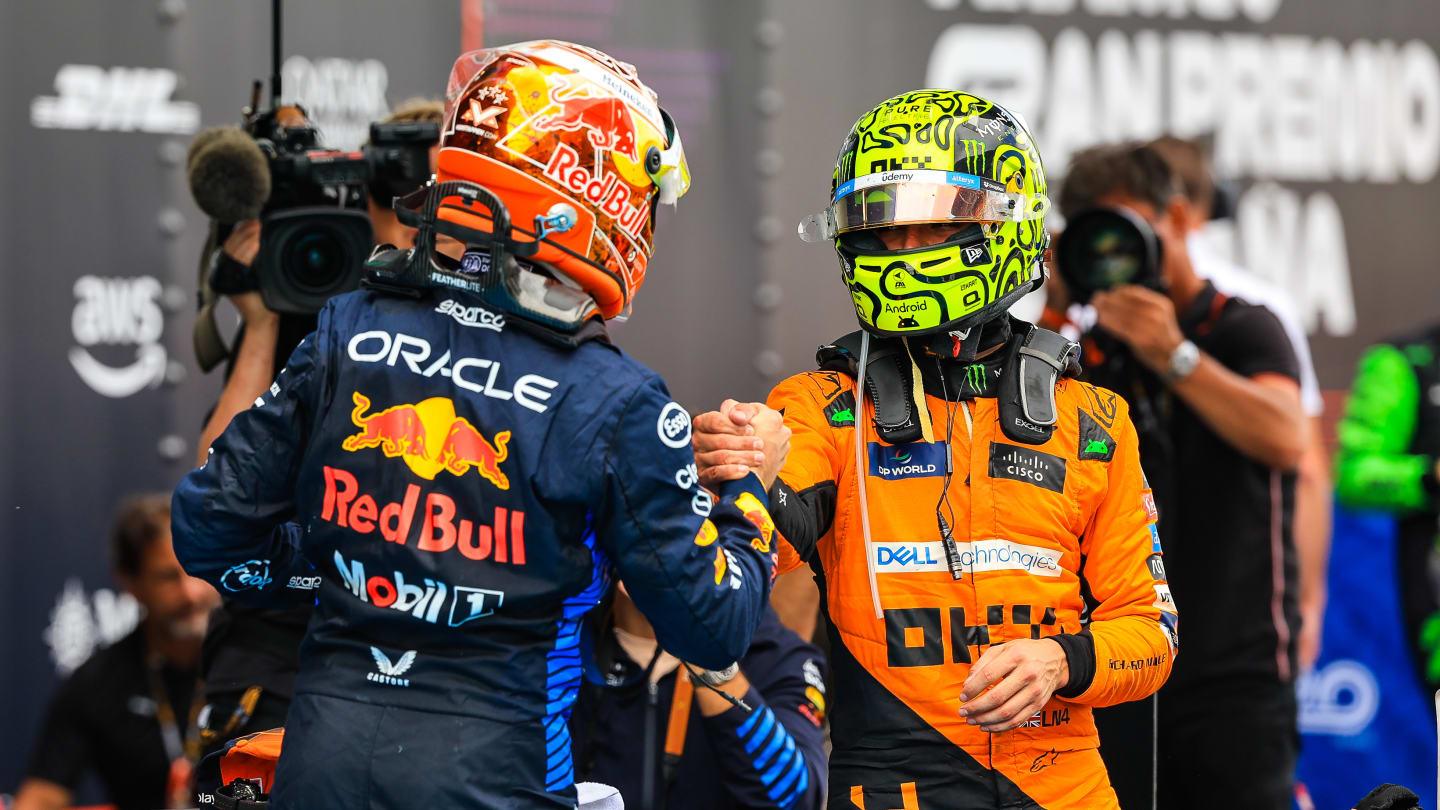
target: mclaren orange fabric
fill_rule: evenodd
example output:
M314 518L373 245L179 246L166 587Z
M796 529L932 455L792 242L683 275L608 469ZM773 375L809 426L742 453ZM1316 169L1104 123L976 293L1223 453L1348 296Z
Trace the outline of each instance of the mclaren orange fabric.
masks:
M227 785L237 778L251 781L258 785L263 792L273 791L273 777L283 745L284 728L277 728L248 735L234 740L220 760L222 785Z
M1044 445L1020 445L1004 437L993 397L954 404L949 453L955 467L948 491L953 531L966 572L957 582L948 570L935 515L944 480L947 403L927 395L936 442L891 446L878 439L869 402L853 408L853 379L834 372L808 372L781 382L768 399L792 428L791 451L780 479L796 493L835 482L835 517L806 561L791 542L778 543L782 572L808 561L819 571L825 608L843 646L838 655L859 665L848 680L842 662L835 662L835 752L841 763L856 749L914 746L921 737L955 745L987 769L1001 772L1044 808L1116 806L1095 752L1098 742L1090 708L1144 698L1159 689L1172 669L1176 625L1132 425L1123 399L1074 379L1057 383L1058 428ZM965 723L958 696L971 665L991 644L1052 635L1089 633L1094 650L1093 680L1073 698L1054 697L1025 727L991 735ZM869 550L862 535L853 443L857 426L864 436L871 541ZM913 713L871 710L877 688L892 695ZM870 591L866 554L874 560L882 618L877 618ZM949 807L948 800L928 799L921 784L920 807ZM832 772L832 796L852 790ZM1081 623L1087 591L1092 601L1088 622ZM960 408L970 408L973 439ZM903 761L894 781L905 781Z

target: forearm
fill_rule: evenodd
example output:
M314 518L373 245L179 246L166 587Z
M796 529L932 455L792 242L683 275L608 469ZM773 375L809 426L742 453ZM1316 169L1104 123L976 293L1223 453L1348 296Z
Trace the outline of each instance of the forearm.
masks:
M1202 354L1194 372L1172 385L1172 389L1201 419L1225 441L1241 453L1256 461L1281 470L1296 470L1304 449L1304 417L1298 398L1230 371L1209 355Z
M1296 489L1295 536L1300 568L1300 602L1302 609L1311 608L1317 613L1321 611L1326 600L1326 581L1331 529L1331 486L1325 449L1320 440L1318 418L1307 419L1308 444L1300 468Z
M709 697L726 705L726 711L706 716L702 703L702 721L716 756L716 768L725 775L724 785L738 806L764 808L819 808L824 785L821 771L825 764L814 728L804 729L802 725L810 722L787 708L772 709L761 694L747 684L747 689L739 694L753 710L747 713L710 692ZM696 700L704 700L705 687L696 686Z
M278 318L248 325L241 340L231 374L225 385L215 409L204 427L197 448L196 465L204 465L210 447L236 414L248 408L269 386L275 377L274 358L278 342Z
M711 717L724 713L734 706L727 700L702 684L695 684L695 699L702 717ZM716 687L719 691L738 699L743 699L750 688L750 683L742 671L729 681Z
M1087 638L1094 669L1089 674L1071 664L1068 686L1057 691L1057 696L1079 704L1101 707L1143 699L1158 691L1168 678L1177 652L1166 639L1163 615L1160 621L1137 615L1091 622L1088 633L1069 637L1075 640ZM1075 660L1074 648L1082 645L1062 643L1071 662Z

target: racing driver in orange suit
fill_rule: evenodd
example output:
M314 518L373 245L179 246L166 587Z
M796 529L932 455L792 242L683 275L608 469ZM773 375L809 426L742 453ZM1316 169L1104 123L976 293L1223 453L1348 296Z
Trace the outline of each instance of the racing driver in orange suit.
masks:
M1007 315L1011 304L1044 282L1046 187L1041 159L1022 119L999 105L963 92L925 89L890 98L861 117L843 141L826 209L800 224L805 241L833 241L862 329L819 348L819 370L794 375L768 397L793 431L789 459L769 493L785 571L810 564L830 626L833 671L831 809L1118 808L1101 758L1091 708L1146 698L1164 684L1177 652L1177 614L1167 586L1154 512L1126 403L1112 392L1074 380L1076 347L1067 339ZM696 450L705 481L739 476L754 446L745 426L755 407L731 402L696 420Z

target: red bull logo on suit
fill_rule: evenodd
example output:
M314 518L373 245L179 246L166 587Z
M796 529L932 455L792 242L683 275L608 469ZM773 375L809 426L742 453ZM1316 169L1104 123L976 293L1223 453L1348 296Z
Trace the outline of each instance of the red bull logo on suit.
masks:
M354 391L351 419L360 431L342 441L342 449L353 452L376 447L388 458L401 458L416 475L431 481L443 470L462 477L472 468L501 490L509 489L509 480L499 466L508 456L509 431L496 432L493 444L466 419L455 414L453 401L443 397L431 398L416 404L402 404L367 414L371 407L369 397ZM443 437L437 444L432 437Z

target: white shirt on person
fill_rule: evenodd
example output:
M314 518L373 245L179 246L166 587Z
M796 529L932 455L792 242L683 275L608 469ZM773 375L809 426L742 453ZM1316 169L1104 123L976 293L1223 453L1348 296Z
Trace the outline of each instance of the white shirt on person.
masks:
M1227 259L1212 247L1201 234L1191 234L1186 242L1192 265L1198 276L1211 282L1221 293L1264 306L1276 315L1290 340L1300 369L1300 382L1302 405L1307 415L1314 417L1323 414L1324 406L1305 331L1297 315L1289 294L1274 284Z

